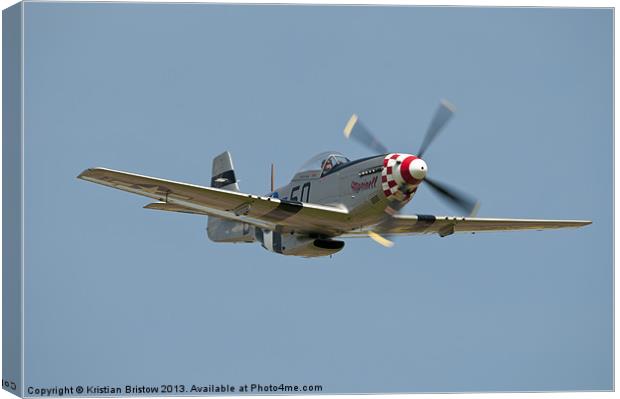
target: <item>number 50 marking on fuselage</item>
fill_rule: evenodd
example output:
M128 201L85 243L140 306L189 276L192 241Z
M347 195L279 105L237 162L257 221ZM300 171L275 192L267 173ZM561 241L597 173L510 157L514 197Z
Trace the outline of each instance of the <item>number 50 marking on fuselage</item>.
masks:
M309 199L310 192L311 182L307 182L300 186L298 186L300 185L295 186L291 189L290 200L295 201L306 202L310 202ZM300 191L300 187L301 187L301 192L299 198L297 196L297 192Z

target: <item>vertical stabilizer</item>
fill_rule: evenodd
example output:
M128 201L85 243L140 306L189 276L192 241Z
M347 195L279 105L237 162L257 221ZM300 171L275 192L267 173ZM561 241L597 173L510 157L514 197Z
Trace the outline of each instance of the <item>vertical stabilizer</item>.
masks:
M213 159L212 170L211 187L219 188L231 191L239 192L239 186L237 182L230 152L226 151Z
M209 216L207 230L208 236L212 241L219 242L254 242L254 228L246 223L228 220L213 216ZM213 159L211 186L217 188L231 191L240 192L234 169L230 152L226 151Z

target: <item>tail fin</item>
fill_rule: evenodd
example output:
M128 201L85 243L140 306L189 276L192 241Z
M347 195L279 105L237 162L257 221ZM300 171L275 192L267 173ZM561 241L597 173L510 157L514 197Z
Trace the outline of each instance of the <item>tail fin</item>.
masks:
M209 216L207 230L208 236L212 241L219 242L254 242L254 227L245 223L228 220L213 216ZM213 159L211 186L217 188L232 191L239 192L239 186L237 182L230 152L226 151Z
M219 188L231 191L240 191L236 178L230 152L226 151L213 159L212 172L211 187Z

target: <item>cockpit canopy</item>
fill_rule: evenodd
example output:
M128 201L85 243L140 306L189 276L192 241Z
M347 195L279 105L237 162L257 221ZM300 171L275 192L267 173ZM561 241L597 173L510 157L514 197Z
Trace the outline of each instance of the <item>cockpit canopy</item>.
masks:
M338 166L350 162L350 160L341 153L333 151L325 151L313 157L303 164L301 168L297 171L297 175L306 172L315 172L316 177L325 175Z

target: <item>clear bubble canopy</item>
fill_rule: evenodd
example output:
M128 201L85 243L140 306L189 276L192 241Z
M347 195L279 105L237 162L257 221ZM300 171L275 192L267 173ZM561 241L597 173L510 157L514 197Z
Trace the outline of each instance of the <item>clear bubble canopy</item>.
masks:
M316 155L304 163L301 167L297 172L298 173L310 171L317 171L328 170L339 165L350 162L348 158L341 153L336 151L326 151Z

